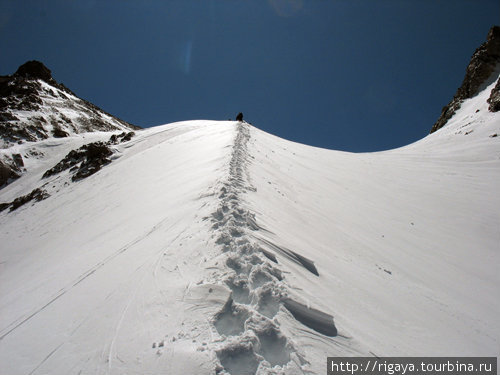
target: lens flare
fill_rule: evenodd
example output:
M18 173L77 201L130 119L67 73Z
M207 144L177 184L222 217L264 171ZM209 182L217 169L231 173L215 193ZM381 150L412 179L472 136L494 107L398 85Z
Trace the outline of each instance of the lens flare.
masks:
M303 0L268 0L270 4L276 12L278 16L283 17L290 17L295 15L302 9L303 5Z
M179 59L179 63L181 71L186 75L190 74L191 69L192 51L193 45L193 41L189 39L182 47Z

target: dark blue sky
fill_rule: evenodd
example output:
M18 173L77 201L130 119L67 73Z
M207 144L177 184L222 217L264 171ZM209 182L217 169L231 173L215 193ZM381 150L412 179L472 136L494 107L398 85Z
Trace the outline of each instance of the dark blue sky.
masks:
M266 131L294 141L322 147L352 151L376 151L405 145L425 136L462 81L466 67L473 52L484 41L491 25L500 23L500 1L496 0L225 0L132 1L64 0L56 1L0 0L0 75L12 74L24 61L35 59L42 61L52 70L54 78L84 98L126 121L145 127L182 120L234 118L239 111L243 111L246 120Z

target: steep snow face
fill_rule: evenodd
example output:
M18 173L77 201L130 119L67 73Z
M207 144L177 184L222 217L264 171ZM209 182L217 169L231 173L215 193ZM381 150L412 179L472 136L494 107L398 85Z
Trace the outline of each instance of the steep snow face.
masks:
M41 178L71 150L89 142L108 141L109 132L39 142L36 149L44 151L44 157L33 159L27 174L0 191L0 204L30 192L42 182L51 197L0 214L0 372L11 374L110 374L133 373L150 374L179 373L214 374L323 373L327 355L498 355L500 335L498 289L500 285L500 209L500 177L499 116L487 111L488 91L468 100L444 128L415 144L382 153L354 154L320 149L293 143L265 133L245 123L196 121L172 124L140 131L132 139L113 146L112 162L90 177L73 182L68 171Z
M257 207L256 222L264 229L253 234L267 250L278 250L277 260L287 272L285 281L293 291L310 305L333 315L340 336L362 344L371 353L379 356L410 355L498 355L500 334L498 293L500 282L498 271L500 264L500 198L497 192L500 187L500 146L498 137L492 136L500 133L499 116L486 111L488 92L466 102L447 127L417 143L400 149L380 153L352 154L316 149L278 139L252 128L250 154L255 157L249 171L257 193L247 196L249 206ZM326 354L341 355L345 350L338 345L339 337L331 339L321 353L315 332L298 330L292 335L306 350L306 358L324 359ZM319 275L315 276L280 250L287 249L314 261Z
M4 211L1 218L0 326L0 372L12 374L41 373L119 373L123 371L142 373L179 373L183 367L188 373L207 372L214 367L212 354L204 348L211 341L207 318L216 313L227 299L227 291L215 285L208 298L196 285L209 271L204 263L215 255L203 218L216 209L210 207L216 183L227 174L231 147L235 130L232 123L214 123L206 121L171 125L147 130L120 146L121 157L97 173L77 183L71 183L45 200L32 205L26 205L13 212ZM22 183L24 177L7 187L13 189Z

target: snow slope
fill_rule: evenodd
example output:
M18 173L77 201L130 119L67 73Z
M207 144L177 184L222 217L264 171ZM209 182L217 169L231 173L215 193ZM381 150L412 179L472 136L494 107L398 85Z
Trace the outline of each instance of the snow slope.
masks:
M324 373L326 357L338 355L465 355L498 356L500 352L499 293L500 279L500 137L500 115L488 112L486 99L492 86L466 102L445 127L415 144L387 152L356 154L314 148L277 138L243 122L187 121L139 131L135 137L114 147L113 163L80 182L70 183L68 171L44 181L52 196L0 214L0 374L213 374ZM31 158L25 175L0 191L0 203L10 201L40 185L44 173L71 150L91 141L108 140L110 133L97 133L16 146L24 156L29 147L44 151L44 158Z

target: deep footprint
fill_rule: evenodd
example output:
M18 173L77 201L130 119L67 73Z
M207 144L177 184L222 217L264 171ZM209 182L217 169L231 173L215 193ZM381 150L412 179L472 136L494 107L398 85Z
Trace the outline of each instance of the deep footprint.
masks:
M251 347L243 346L244 345L234 347L226 348L217 353L219 360L225 371L233 375L255 375L259 365L259 361Z
M248 304L250 303L249 291L248 286L246 281L241 280L237 281L232 280L227 283L227 284L230 288L232 291L232 297L235 303Z
M268 282L269 282L273 279L272 278L260 270L259 270L252 275L251 279L252 287L255 289L260 287Z
M279 297L274 296L271 290L267 290L260 295L260 299L258 303L258 312L263 315L270 319L272 319L276 315L278 311L280 306L279 301Z
M287 347L287 341L285 337L279 335L275 329L270 329L257 335L260 342L260 354L269 362L272 367L277 366L282 366L286 364L290 361L290 351Z
M231 299L226 304L221 312L215 317L215 321L214 325L219 333L220 335L231 336L236 336L242 333L245 329L244 325L249 315L247 311L243 307L234 305Z

